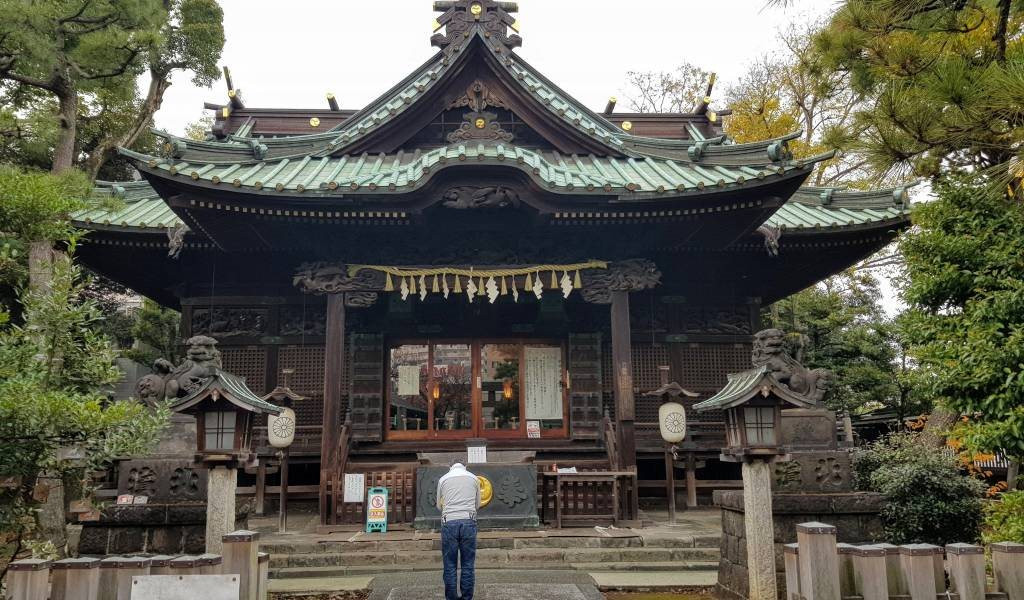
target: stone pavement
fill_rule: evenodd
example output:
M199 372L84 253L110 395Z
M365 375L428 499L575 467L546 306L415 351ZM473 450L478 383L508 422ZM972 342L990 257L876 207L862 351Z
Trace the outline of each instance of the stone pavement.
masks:
M584 574L563 572L559 573L540 571L506 571L478 572L474 598L480 600L602 600L603 596L594 585L592 579ZM444 592L439 573L423 574L398 574L376 578L371 586L370 600L444 600Z

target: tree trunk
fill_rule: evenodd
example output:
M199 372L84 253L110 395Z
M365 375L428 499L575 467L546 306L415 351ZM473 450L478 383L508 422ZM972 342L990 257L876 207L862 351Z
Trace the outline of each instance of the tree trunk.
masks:
M30 242L28 259L29 267L29 291L48 291L52 284L54 255L53 244L51 240L37 240Z
M958 414L943 407L935 407L929 417L922 434L922 442L930 446L940 448L945 446L946 442L946 435L956 422L958 418Z
M163 96L172 83L168 77L151 69L148 91L140 107L132 127L120 135L108 135L103 138L88 158L85 164L85 169L91 180L95 180L103 166L114 156L118 147L129 147L137 141L139 137L151 127L154 114L161 108Z
M1020 481L1019 476L1020 460L1015 458L1010 458L1008 467L1006 480L1007 484L1007 491L1013 491L1017 489L1019 481Z
M77 111L77 104L78 96L77 92L69 81L65 80L57 88L55 92L59 102L58 126L59 124L58 137L54 150L51 173L60 173L73 167L75 154Z

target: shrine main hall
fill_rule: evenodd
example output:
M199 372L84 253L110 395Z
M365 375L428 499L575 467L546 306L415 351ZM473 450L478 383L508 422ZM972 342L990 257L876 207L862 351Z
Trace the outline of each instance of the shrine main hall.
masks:
M713 489L738 486L738 469L717 460L726 439L720 412L693 413L689 407L723 388L727 374L747 370L762 309L874 254L909 224L909 196L904 188L865 192L805 186L815 166L833 155L794 157L787 144L801 132L753 143L735 143L722 132L729 111L711 111L709 98L697 98L690 113L631 113L585 106L518 56L513 3L484 0L437 2L436 54L371 103L357 110L343 109L331 95L323 108L251 108L232 87L205 141L156 132L165 140L158 156L121 149L141 174L140 181L99 183L96 194L116 201L74 215L74 224L89 231L77 254L88 267L182 314L182 340L201 334L216 339L224 368L261 396L285 385L296 395L297 433L289 458L295 498L318 498L323 525L362 519L338 500L342 473L357 473L392 489L392 520L410 522L416 517L414 472L428 456L484 444L493 458L528 457L541 471L554 465L636 472L622 509L626 518L640 496L664 494L666 470L657 412L664 398L649 393L672 381L686 391L688 433L677 454L691 502L705 502ZM271 459L264 426L256 435L260 456Z

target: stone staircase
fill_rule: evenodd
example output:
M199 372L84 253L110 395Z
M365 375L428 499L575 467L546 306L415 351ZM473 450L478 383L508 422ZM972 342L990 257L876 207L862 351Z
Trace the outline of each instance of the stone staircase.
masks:
M719 535L677 536L658 537L618 534L614 536L595 535L593 531L583 531L578 537L566 532L541 537L517 537L515 533L488 532L479 539L476 565L478 571L503 570L530 571L570 571L590 573L617 573L718 572ZM270 579L317 579L359 576L376 576L394 573L439 572L441 565L440 539L375 540L361 539L357 541L329 541L289 542L269 540L261 545L261 551L270 553Z

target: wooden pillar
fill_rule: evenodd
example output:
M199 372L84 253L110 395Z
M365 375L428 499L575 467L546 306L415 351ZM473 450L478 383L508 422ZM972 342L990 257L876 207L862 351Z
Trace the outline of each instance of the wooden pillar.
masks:
M799 548L799 572L801 597L807 600L840 600L839 567L835 527L819 522L797 524L797 536Z
M285 533L287 526L287 507L289 450L287 447L277 453L280 459L279 506L279 510L278 529L279 533ZM332 494L332 499L335 495L336 494Z
M840 580L840 592L842 597L853 596L856 588L854 562L854 558L856 546L846 543L839 543L836 545L838 556Z
M997 591L1007 594L1008 600L1024 600L1024 544L1012 542L999 542L991 545L993 572Z
M636 470L636 451L634 426L635 412L634 390L632 365L629 302L628 291L611 291L611 333L613 368L614 396L616 408L616 426L621 466L624 470ZM634 520L638 514L638 485L634 482L630 495L630 515Z
M877 546L867 545L857 547L854 553L854 578L856 594L860 596L865 600L888 600L889 596L887 578L886 549Z
M674 457L671 449L671 445L666 443L665 448L666 489L670 523L674 524L676 520L676 507L675 472Z
M259 533L246 530L238 530L223 536L223 553L222 574L238 574L240 585L240 600L256 600L258 592L258 545Z
M265 495L267 468L265 459L260 459L257 469L255 497L255 504L254 511L257 516L263 516L265 513Z
M900 546L900 557L903 577L906 582L911 600L934 600L936 595L936 575L934 564L935 546L928 544L908 544Z
M687 454L687 463L685 479L686 485L686 505L689 510L698 506L697 500L696 481L696 470L697 466L693 451Z
M326 319L325 377L323 411L319 505L321 525L334 524L337 518L337 507L333 505L332 498L335 494L329 492L329 484L337 485L335 469L337 458L337 447L340 433L341 419L340 410L342 398L341 382L345 367L344 346L345 324L345 293L328 294Z
M785 574L786 592L785 600L800 600L799 551L799 546L796 542L783 545L783 553Z
M52 571L51 600L96 600L99 583L99 566L100 560L96 558L73 558L58 561L53 564Z
M39 559L27 559L11 562L8 567L8 586L6 598L13 600L44 600L48 598L51 561Z
M986 582L984 549L980 546L962 543L946 544L946 551L949 561L949 572L952 591L957 593L961 600L984 600L986 596Z

